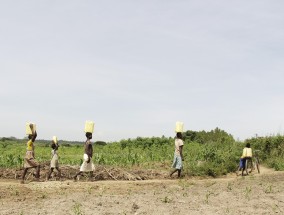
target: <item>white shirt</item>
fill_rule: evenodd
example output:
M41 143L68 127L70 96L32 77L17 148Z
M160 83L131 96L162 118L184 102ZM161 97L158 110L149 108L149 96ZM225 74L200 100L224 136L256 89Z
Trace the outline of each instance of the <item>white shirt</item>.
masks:
M175 154L180 156L181 155L180 152L180 148L179 147L184 145L183 141L180 139L175 139Z

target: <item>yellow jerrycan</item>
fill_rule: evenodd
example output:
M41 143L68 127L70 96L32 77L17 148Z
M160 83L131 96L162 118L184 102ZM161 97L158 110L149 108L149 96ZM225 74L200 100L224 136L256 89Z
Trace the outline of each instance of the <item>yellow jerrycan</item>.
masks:
M36 131L36 124L35 123L27 122L26 125L26 135L29 135ZM30 125L31 123L33 126L33 130L31 130Z
M183 132L184 123L182 122L177 121L176 124L175 131L176 133L181 132Z
M92 121L86 121L85 124L85 130L84 128L85 133L90 132L88 133L93 133L94 131L94 122Z
M57 136L53 136L53 141L56 145L58 142Z

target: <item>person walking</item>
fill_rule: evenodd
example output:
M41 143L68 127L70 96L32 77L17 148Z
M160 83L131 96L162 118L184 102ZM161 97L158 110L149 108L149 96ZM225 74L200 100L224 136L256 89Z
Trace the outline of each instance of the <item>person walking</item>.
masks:
M35 180L38 181L39 181L40 175L40 165L35 159L35 154L34 150L35 148L34 143L36 139L37 135L37 133L33 128L33 124L30 124L30 128L32 132L33 133L28 135L28 140L27 145L26 154L24 158L24 170L21 181L22 185L24 183L25 177L29 169L34 168L36 168Z
M94 165L92 161L93 151L93 147L91 141L92 137L92 133L88 132L86 134L87 139L85 143L84 150L83 162L80 168L80 171L73 177L74 181L77 181L77 177L83 173L85 172L89 172L90 173L89 180L92 180L93 177Z
M181 132L177 132L175 140L175 149L173 162L172 166L174 169L170 174L170 178L176 172L178 172L178 176L179 178L181 177L181 173L183 164L183 147L184 143L182 139L182 134Z
M247 143L243 150L243 152L242 156L243 160L241 161L243 161L242 176L245 174L243 174L244 172L245 169L247 174L248 174L246 166L248 163L252 166L253 166L252 159L252 150L250 144L251 143Z
M51 151L51 155L50 170L48 174L47 180L49 180L53 171L54 171L55 168L59 174L59 178L61 178L61 172L59 168L59 161L58 163L59 157L57 151L58 151L59 145L57 139L56 135L55 137L54 135L51 145L52 150Z

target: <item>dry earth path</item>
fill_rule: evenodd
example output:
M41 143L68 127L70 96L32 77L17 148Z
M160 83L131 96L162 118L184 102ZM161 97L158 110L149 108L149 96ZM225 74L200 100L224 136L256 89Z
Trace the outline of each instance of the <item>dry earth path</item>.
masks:
M203 214L284 214L284 172L276 172L270 169L261 166L261 174L253 173L248 176L243 177L232 174L219 178L206 178L204 179L192 178L164 180L157 179L153 180L135 181L106 181L84 182L74 182L69 180L63 181L33 182L25 184L19 184L19 180L0 180L0 215L16 214L21 215L45 214L66 215L120 214Z

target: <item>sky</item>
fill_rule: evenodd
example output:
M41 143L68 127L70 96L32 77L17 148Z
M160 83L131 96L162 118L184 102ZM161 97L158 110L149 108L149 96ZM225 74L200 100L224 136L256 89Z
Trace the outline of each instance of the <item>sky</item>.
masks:
M0 1L0 137L10 137L25 138L25 122L37 123L38 139L51 139L55 134L60 140L85 141L84 124L87 119L95 122L94 140L113 141L130 138L160 136L174 136L175 121L183 121L185 130L208 131L218 127L233 135L235 139L243 140L256 135L260 136L284 134L284 27L284 1L256 0L247 1L207 0L180 0L176 1L162 0L133 1L129 0L84 1L64 0L58 1L52 0Z

